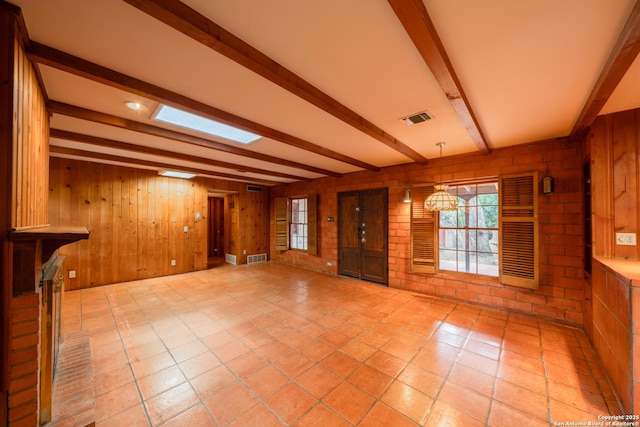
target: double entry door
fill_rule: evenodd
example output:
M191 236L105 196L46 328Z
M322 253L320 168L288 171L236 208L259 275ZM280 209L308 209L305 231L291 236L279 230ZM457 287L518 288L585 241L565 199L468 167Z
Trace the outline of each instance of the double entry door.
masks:
M388 188L378 189L338 193L339 242L338 255L339 259L338 270L339 274L384 284L388 284Z

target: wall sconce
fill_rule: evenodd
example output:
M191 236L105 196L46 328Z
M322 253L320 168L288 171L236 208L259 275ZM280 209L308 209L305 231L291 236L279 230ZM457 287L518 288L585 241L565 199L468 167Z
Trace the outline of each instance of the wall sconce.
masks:
M405 195L403 201L405 203L411 203L411 196L410 191L408 188L405 192Z
M545 176L542 180L542 191L544 195L550 195L554 193L554 178L550 176Z

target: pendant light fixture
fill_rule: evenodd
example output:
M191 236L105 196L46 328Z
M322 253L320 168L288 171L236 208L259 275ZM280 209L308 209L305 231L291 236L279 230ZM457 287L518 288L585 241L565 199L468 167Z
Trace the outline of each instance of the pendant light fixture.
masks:
M442 183L442 149L446 142L439 142L435 144L440 148L440 182L434 186L435 192L427 197L424 203L424 209L431 211L456 210L458 206L458 201L456 197L446 191L447 185Z

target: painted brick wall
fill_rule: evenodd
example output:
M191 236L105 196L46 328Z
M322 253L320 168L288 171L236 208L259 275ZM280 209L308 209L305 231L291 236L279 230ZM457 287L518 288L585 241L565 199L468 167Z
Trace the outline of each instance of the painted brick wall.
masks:
M9 356L11 375L9 387L9 425L14 426L39 426L38 411L39 359L40 293L32 294L13 298L11 320L11 350Z
M471 154L434 159L427 166L415 163L385 168L378 172L364 171L347 174L339 178L322 178L309 183L299 183L272 188L271 214L273 215L273 198L281 196L292 196L316 193L319 197L319 256L311 256L299 251L276 251L274 247L274 222L271 218L271 260L337 274L338 225L337 218L337 192L389 187L389 286L429 294L453 298L498 309L507 310L582 326L585 296L584 292L582 215L581 154L580 144L562 140L550 140L536 143L494 150L490 155ZM555 178L555 193L550 196L539 195L540 262L540 289L529 290L503 285L491 278L460 274L411 274L409 261L410 239L409 205L402 202L405 191L411 184L438 181L441 161L444 181L457 181L533 171L539 172L539 179L548 174ZM327 217L334 217L337 221L330 222Z

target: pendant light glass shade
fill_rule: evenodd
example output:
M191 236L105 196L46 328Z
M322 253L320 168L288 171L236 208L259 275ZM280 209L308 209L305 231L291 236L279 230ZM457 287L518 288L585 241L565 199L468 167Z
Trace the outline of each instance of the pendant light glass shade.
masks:
M458 202L457 197L447 192L447 185L445 184L439 183L434 186L434 193L427 197L424 203L424 209L431 211L439 211L456 210L458 207ZM439 142L436 144L440 149L440 161L442 158L442 148L445 144L445 142ZM440 180L442 177L442 161L441 163Z
M435 187L435 192L428 196L424 203L424 209L431 211L437 211L456 210L458 207L458 201L456 197L446 191L447 185L445 184L436 184Z

